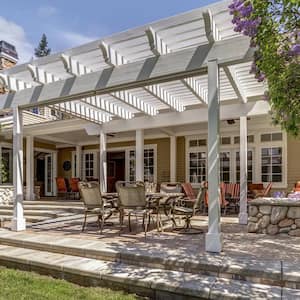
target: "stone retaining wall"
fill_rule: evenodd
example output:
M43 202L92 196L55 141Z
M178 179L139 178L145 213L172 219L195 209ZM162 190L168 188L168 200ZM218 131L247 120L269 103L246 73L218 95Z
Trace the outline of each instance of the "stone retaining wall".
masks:
M260 198L250 202L249 207L248 232L253 233L260 233L273 235L280 234L287 234L293 236L300 236L300 200L291 199L283 198L279 199L265 198Z
M7 205L13 202L13 186L9 185L11 186L0 186L0 205Z

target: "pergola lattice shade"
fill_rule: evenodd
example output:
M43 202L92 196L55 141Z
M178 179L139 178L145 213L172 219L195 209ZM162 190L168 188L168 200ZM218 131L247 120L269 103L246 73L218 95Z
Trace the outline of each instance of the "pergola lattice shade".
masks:
M51 108L97 123L107 122L114 119L130 119L137 115L155 116L160 113L173 111L178 112L207 105L208 81L206 71L206 64L209 59L219 58L220 66L220 95L221 103L244 102L260 99L264 92L264 86L256 81L253 75L249 74L251 54L248 50L249 40L234 32L228 9L229 0L219 3L185 13L133 29L68 50L2 71L0 75L0 84L4 85L8 91L14 92L0 97L0 109L9 109L14 106L28 107L50 105Z

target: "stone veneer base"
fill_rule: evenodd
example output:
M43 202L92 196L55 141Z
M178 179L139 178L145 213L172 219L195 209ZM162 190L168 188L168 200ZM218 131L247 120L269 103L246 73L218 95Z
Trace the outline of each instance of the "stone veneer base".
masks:
M259 199L252 200L249 204L248 232L253 233L260 233L273 235L280 234L284 234L292 236L296 236L300 237L300 198L299 200L284 198L257 198Z

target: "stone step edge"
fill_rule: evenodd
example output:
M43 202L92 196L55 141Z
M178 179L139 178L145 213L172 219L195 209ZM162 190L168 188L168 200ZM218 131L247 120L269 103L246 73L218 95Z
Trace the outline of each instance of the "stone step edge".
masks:
M204 254L201 260L196 262L186 258L180 262L177 257L171 258L165 258L158 256L151 255L151 256L105 249L88 249L81 246L76 247L70 242L67 246L58 244L48 241L37 241L25 239L18 239L15 237L4 237L0 235L0 243L7 245L42 251L65 254L70 255L89 258L129 264L137 266L144 266L164 269L167 270L179 270L186 273L209 275L222 278L233 279L255 283L266 284L276 286L281 286L295 289L300 288L300 274L293 274L293 276L283 276L282 272L283 270L282 264L279 264L277 271L266 268L255 268L252 261L247 263L243 258L243 266L239 266L237 261L232 260L230 264L224 265L224 262L216 259L216 261L209 259Z
M222 279L211 276L206 276L198 274L191 274L178 271L173 271L154 268L147 268L132 266L116 262L107 262L98 260L48 252L29 249L6 246L0 246L0 265L12 268L35 272L41 274L63 279L82 285L93 286L102 286L116 289L120 289L153 299L162 299L174 297L176 299L225 299L296 299L300 294L300 290L296 290L259 284L254 284L236 280Z

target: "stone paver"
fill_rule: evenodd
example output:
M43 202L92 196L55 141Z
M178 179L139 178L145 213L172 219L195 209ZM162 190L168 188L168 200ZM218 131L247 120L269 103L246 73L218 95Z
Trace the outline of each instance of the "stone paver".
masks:
M56 271L56 275L63 278L68 274L74 274L84 282L88 278L95 280L95 279L112 284L118 284L119 287L135 289L133 287L142 288L151 291L160 291L174 295L178 295L188 299L188 297L198 297L202 299L280 299L281 292L281 288L226 279L222 279L211 276L205 276L198 274L191 274L183 272L141 267L114 262L109 262L98 260L42 251L0 245L0 259L15 262L23 266L28 266L29 271L32 268L36 271L48 269L50 274L52 270ZM290 295L297 293L286 289L285 294Z

